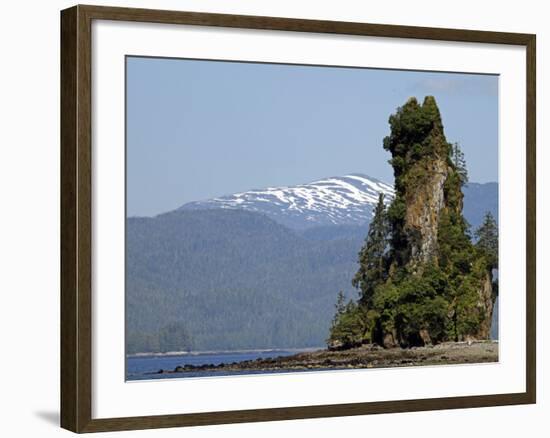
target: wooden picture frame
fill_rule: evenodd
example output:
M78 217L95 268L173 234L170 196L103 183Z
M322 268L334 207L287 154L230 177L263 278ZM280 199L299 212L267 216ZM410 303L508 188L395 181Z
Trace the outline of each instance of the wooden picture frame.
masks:
M76 432L91 432L298 419L477 407L536 403L536 397L536 201L536 168L535 141L536 81L535 77L536 35L526 34L310 20L283 18L88 6L76 6L61 12L61 427ZM325 405L168 415L158 415L118 418L92 418L92 214L92 156L91 152L92 130L92 100L91 79L92 61L91 32L93 20L107 20L301 32L496 44L526 47L526 159L527 165L526 224L526 392L519 393Z

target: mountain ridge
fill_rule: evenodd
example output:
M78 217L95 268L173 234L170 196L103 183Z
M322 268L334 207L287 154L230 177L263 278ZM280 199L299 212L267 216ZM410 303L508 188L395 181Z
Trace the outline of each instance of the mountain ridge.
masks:
M318 230L335 226L348 227L347 233L351 227L363 230L370 223L379 194L385 194L387 204L393 200L394 190L392 186L368 175L359 173L354 173L341 176L328 177L308 183L286 186L267 187L262 189L255 189L198 201L192 201L184 204L175 210L240 209L264 214L275 221L292 229L311 235L319 234ZM470 221L470 225L475 228L481 224L485 208L495 214L498 221L498 183L494 182L478 183L472 182L464 185L465 207L465 214Z
M393 198L393 187L379 180L360 173L355 173L342 176L334 176L307 183L290 186L269 187L262 189L255 189L230 195L222 196L200 201L195 201L184 204L177 210L190 210L220 208L225 209L241 209L263 213L282 224L296 230L301 230L316 226L343 225L364 225L370 221L379 193L383 193L389 200Z

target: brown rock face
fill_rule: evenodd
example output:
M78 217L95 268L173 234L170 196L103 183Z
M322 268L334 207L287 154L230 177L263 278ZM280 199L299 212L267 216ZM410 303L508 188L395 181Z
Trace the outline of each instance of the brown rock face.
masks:
M398 344L396 341L396 337L395 337L393 332L389 332L384 335L383 342L383 344L384 348L393 348L397 346Z
M490 338L490 334L495 297L492 284L492 276L490 272L487 272L485 277L478 292L479 298L477 306L484 316L484 317L480 325L478 333L474 337L475 339L486 340Z
M431 345L432 343L431 338L427 329L421 329L419 332L419 336L424 344L425 345Z
M445 207L444 190L444 185L449 172L448 166L442 158L428 163L419 163L417 171L423 175L421 183L417 184L407 190L405 198L407 206L405 220L405 230L409 236L411 245L411 264L419 268L433 259L436 263L438 227L441 210Z
M422 177L414 179L415 184L405 188L406 211L404 228L408 236L411 250L408 265L416 274L422 274L423 270L427 263L438 264L438 232L442 210L450 207L446 204L444 191L445 183L451 170L445 161L441 159L437 159L427 162L420 162L411 170L412 174L416 173ZM488 340L490 336L493 310L495 299L493 289L491 272L487 271L479 283L477 308L471 310L482 315L479 329L468 336L468 340ZM432 343L428 329L422 329L419 333L419 337L425 345ZM461 197L456 209L461 213L462 209Z

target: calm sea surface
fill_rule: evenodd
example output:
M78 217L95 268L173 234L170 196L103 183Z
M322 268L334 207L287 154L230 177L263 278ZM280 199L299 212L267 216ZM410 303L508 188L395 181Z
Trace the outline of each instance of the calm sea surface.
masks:
M200 365L209 364L218 365L222 363L230 363L261 358L272 358L291 355L307 350L272 350L268 351L226 352L193 353L178 355L131 356L127 356L127 380L143 380L172 378L195 377L215 376L265 373L265 371L237 371L233 372L221 371L206 371L166 374L156 374L160 369L167 370L172 370L179 365Z

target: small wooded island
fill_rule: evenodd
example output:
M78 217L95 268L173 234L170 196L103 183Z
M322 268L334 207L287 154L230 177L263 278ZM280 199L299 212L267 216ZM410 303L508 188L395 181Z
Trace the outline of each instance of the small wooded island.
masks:
M494 274L498 268L498 227L490 212L472 238L468 224L463 215L463 187L468 178L464 156L458 145L447 142L440 113L434 97L428 95L421 104L412 97L389 118L391 133L384 139L383 148L390 152L394 175L395 197L388 205L381 194L364 245L358 255L359 269L351 281L359 292L359 299L346 301L342 291L338 295L336 310L327 341L328 349L271 359L261 359L222 365L180 366L166 372L264 370L285 370L382 367L413 365L493 362L498 360L498 343L489 340L493 309L498 290Z
M389 119L392 134L384 139L384 148L392 154L390 162L394 171L395 198L387 208L381 196L364 245L359 254L359 269L352 282L360 291L359 301L344 303L340 294L329 338L329 346L333 348L346 348L373 342L387 348L399 346L404 348L455 341L489 340L493 309L497 293L497 284L493 279L493 271L498 268L498 233L496 223L490 214L486 215L484 223L476 232L477 242L473 245L467 221L463 217L463 186L467 181L466 163L458 145L447 142L439 110L433 96L427 96L421 106L413 97Z

